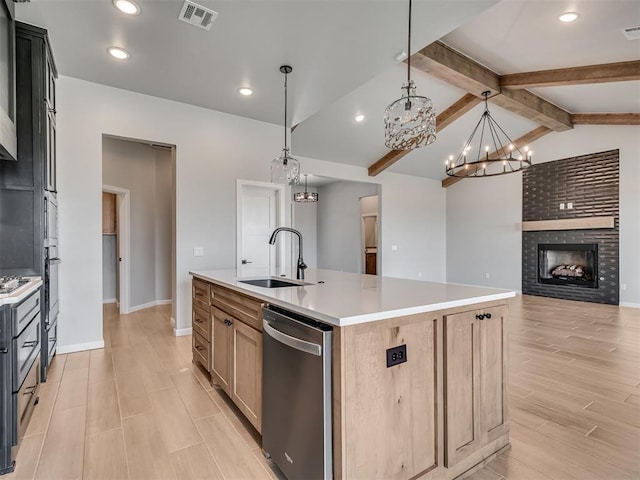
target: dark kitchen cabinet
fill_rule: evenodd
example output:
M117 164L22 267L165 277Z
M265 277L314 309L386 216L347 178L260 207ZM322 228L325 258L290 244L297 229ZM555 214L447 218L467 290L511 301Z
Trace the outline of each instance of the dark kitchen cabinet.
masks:
M16 21L15 32L17 162L0 162L0 243L3 247L0 251L0 275L43 276L42 303L43 307L41 339L50 338L50 329L57 319L49 316L50 281L46 264L51 259L57 259L57 239L46 238L48 230L54 229L55 225L47 225L47 212L52 205L57 206L56 123L57 104L56 91L57 73L46 30ZM48 342L42 342L42 379L46 380L46 371L50 357Z

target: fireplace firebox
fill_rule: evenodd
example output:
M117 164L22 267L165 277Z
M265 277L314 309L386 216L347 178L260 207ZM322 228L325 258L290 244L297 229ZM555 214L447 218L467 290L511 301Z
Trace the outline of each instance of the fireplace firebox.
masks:
M567 285L581 286L587 288L598 288L598 244L538 244L538 282L544 284Z

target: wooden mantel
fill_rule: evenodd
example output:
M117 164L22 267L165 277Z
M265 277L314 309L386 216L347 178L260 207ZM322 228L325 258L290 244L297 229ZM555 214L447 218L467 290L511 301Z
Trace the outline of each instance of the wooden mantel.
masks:
M599 216L595 217L591 217L553 220L531 221L526 221L522 222L522 231L538 231L561 230L599 229L614 228L615 224L615 217L609 216Z

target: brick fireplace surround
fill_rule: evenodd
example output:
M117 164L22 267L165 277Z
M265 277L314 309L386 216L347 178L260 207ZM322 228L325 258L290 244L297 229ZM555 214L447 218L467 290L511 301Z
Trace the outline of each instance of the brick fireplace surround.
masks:
M527 168L523 174L523 221L554 220L600 216L614 217L614 228L578 230L524 231L522 237L522 290L524 294L610 304L619 304L619 149L538 164ZM598 243L598 288L585 288L580 286L539 283L538 274L538 244L566 244L570 243L583 244ZM559 209L560 203L573 203L573 209Z

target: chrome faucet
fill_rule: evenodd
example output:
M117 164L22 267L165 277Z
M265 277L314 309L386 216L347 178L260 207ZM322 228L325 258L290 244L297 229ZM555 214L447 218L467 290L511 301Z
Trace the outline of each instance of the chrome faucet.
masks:
M287 227L279 227L274 230L268 243L275 246L277 234L282 231L287 231L292 233L298 236L298 241L299 245L298 249L297 272L296 278L299 280L304 280L304 271L307 267L303 260L303 238L301 233L297 230Z

